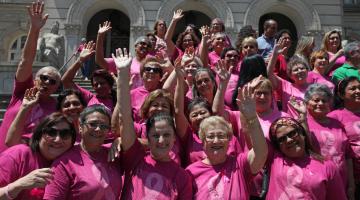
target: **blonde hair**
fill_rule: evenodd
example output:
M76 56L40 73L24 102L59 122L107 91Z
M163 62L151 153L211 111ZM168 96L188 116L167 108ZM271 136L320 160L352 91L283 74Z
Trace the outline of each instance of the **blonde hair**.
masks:
M221 127L228 135L229 140L232 137L233 133L232 125L228 122L222 117L218 116L211 116L202 120L201 124L200 122L199 133L199 137L203 142L205 139L205 135L208 130L215 127L221 126Z
M242 42L241 43L242 48L246 43L254 45L257 49L258 48L258 44L255 38L251 36L249 37L244 38Z
M339 48L338 46L337 51L341 49L342 47L342 45L341 40L342 42L341 32L337 30L331 30L333 31L326 32L323 38L321 46L321 50L328 51L329 51L329 49L328 44L330 39L330 35L334 34L334 33L338 34L339 38Z
M296 48L295 53L295 54L304 55L304 53L305 49L311 46L314 42L314 37L308 36L302 36L299 41Z

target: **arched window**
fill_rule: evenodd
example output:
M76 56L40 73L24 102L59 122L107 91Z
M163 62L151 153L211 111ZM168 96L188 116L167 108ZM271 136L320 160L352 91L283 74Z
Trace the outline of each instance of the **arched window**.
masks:
M21 59L22 48L23 50L25 43L27 36L25 35L17 38L12 44L9 50L9 56L8 60L11 62L18 61Z

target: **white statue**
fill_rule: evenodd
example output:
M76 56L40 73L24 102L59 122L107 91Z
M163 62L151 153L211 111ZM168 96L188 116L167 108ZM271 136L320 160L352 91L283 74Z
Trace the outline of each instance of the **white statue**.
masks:
M50 33L46 33L39 39L38 44L38 50L40 58L40 61L45 62L49 62L49 65L55 67L59 69L63 66L64 62L65 51L65 47L64 36L60 35L59 34L59 23L57 20L53 25L51 29Z

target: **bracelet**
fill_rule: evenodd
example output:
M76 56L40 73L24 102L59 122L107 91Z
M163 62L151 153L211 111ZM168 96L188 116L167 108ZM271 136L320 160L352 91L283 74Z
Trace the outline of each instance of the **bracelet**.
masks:
M8 199L12 200L16 198L14 197L12 197L9 193L9 185L7 185L5 190L5 194L7 198Z
M251 119L247 119L247 122L248 126L252 125L257 121L257 117L255 117Z

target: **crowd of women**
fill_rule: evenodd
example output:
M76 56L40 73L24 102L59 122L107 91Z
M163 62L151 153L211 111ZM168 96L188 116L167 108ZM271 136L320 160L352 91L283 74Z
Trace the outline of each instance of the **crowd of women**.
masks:
M134 43L135 55L131 55L126 48L117 48L110 58L105 58L103 46L105 38L111 30L111 23L107 21L100 24L96 41L89 41L83 45L79 57L62 76L54 67L43 67L32 76L32 66L36 53L36 45L39 34L48 17L44 13L44 2L38 1L28 7L30 27L21 58L15 76L13 94L0 129L0 199L229 199L328 199L360 199L360 44L354 41L342 48L340 31L334 30L325 34L320 50L313 51L315 42L313 37L302 36L298 42L294 55L291 51L293 35L289 30L277 30L277 22L268 19L264 24L264 34L258 38L251 26L244 26L240 31L234 48L226 32L223 21L218 18L213 19L210 26L197 27L189 23L174 43L173 39L177 22L183 18L182 10L176 10L168 27L163 19L155 22L154 31L138 38ZM79 86L73 80L77 72L94 54L98 68L90 77L93 92ZM60 90L57 100L51 95Z

